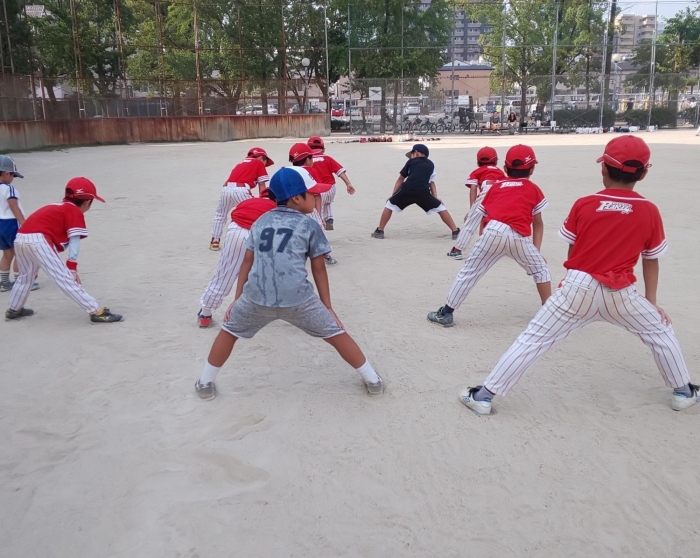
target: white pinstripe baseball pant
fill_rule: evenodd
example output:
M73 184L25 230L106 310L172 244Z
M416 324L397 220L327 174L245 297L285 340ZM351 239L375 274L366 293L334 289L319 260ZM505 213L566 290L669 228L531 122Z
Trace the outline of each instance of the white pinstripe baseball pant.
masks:
M502 257L507 256L514 260L538 283L545 283L551 281L550 273L546 262L529 237L525 237L516 232L509 226L496 221L490 221L477 241L472 248L462 268L456 277L448 294L446 304L456 310L464 301L470 292L486 272Z
M36 274L40 268L44 270L47 276L51 278L62 291L79 305L88 313L93 313L101 310L98 302L84 290L82 286L75 281L72 274L58 255L54 248L50 246L43 234L25 234L19 233L15 240L15 255L19 268L20 275L15 283L9 298L9 309L16 310L22 309L27 299Z
M212 238L216 239L220 239L228 217L237 204L245 200L252 198L251 190L248 185L239 185L235 183L230 183L222 189L219 203L217 207L212 228Z
M200 303L202 310L214 311L220 307L225 297L229 295L238 276L246 251L245 243L251 232L232 221L228 227L226 237L214 275L201 297Z
M331 189L327 192L321 193L322 209L322 217L324 221L329 219L333 219L332 207L331 204L333 203L337 190L334 184Z
M484 382L484 386L495 394L506 395L529 368L552 347L564 339L571 333L595 321L605 321L621 327L639 337L651 351L667 386L675 388L683 387L690 382L688 371L679 343L671 326L664 324L657 309L632 286L623 289L613 290L599 282L587 273L570 269L562 284L548 300L500 360Z
M463 251L467 248L472 237L477 231L484 217L483 213L477 209L485 197L486 193L493 183L487 180L483 185L475 200L474 204L470 208L467 214L462 228L454 246L459 250Z

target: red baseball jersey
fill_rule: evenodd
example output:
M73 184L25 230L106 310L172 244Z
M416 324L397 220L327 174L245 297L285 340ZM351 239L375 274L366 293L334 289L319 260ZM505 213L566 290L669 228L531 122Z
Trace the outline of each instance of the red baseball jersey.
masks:
M71 202L61 202L42 207L30 215L21 227L19 232L26 234L32 234L36 233L43 234L47 240L58 252L62 252L67 245L70 237L77 236L85 239L88 235L83 212Z
M563 264L566 268L584 272L613 289L625 288L636 282L633 269L641 255L644 259L655 259L666 253L667 247L662 220L658 208L651 202L634 191L614 189L606 189L600 192L578 199L574 204L559 232L560 237L573 246L571 257Z
M533 217L538 214L547 206L548 202L539 187L528 179L507 178L496 182L491 186L477 210L481 211L485 216L483 222L485 226L492 219L505 224L523 236L530 236L532 232Z
M233 168L226 182L230 183L245 184L253 188L259 183L269 181L269 177L265 165L260 159L252 158L247 158Z
M275 208L278 204L267 198L251 198L238 204L231 214L231 220L241 227L249 230L254 222L262 215L268 211Z
M335 184L335 176L339 176L346 171L338 162L331 157L326 155L315 155L313 158L313 166L307 168L308 171L317 182L323 184Z
M503 171L497 167L492 165L485 165L476 168L469 176L465 184L469 189L473 186L478 186L481 191L483 183L488 181L493 182L507 178Z

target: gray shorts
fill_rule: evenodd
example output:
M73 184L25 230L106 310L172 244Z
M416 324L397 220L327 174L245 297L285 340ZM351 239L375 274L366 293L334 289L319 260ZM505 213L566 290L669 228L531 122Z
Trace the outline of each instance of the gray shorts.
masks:
M276 320L283 320L297 327L313 337L328 338L343 334L344 330L340 328L332 315L317 296L313 296L298 306L278 308L274 307L260 306L249 301L245 295L241 295L232 308L229 320L222 325L222 329L239 338L251 338L267 325Z

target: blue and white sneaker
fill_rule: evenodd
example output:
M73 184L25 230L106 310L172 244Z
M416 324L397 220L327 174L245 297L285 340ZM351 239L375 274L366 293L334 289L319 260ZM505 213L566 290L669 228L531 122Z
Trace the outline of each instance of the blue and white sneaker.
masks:
M689 396L674 392L672 400L672 409L678 411L684 410L700 402L700 387L691 383L688 384L693 395Z
M30 290L31 291L35 291L39 289L40 289L40 285L38 282L34 282L31 287Z
M491 413L492 405L492 401L489 397L478 401L473 398L474 394L484 386L477 386L475 387L470 387L463 391L460 396L460 401L467 407L478 415L488 415Z

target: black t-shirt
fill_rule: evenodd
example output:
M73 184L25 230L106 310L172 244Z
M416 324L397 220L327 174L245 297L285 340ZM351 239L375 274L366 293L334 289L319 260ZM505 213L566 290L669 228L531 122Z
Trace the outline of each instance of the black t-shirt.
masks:
M408 160L400 172L400 175L406 179L400 188L404 191L429 191L430 187L430 183L433 179L435 164L426 157L418 157Z

